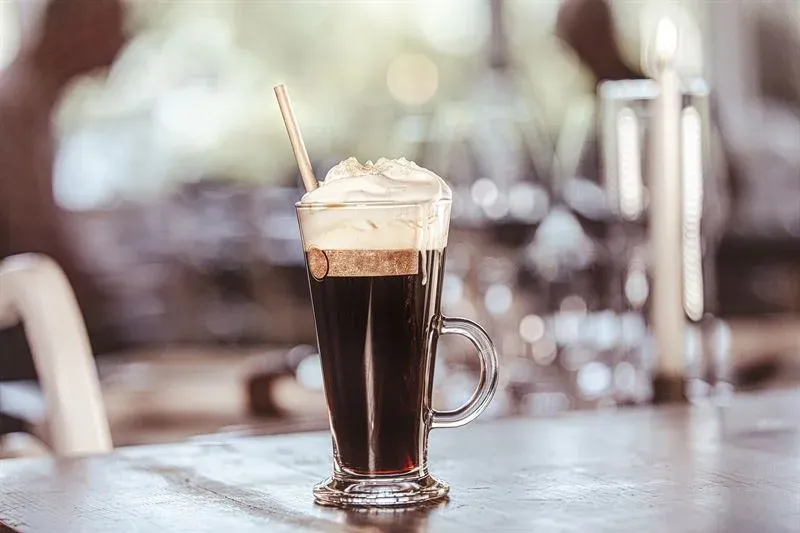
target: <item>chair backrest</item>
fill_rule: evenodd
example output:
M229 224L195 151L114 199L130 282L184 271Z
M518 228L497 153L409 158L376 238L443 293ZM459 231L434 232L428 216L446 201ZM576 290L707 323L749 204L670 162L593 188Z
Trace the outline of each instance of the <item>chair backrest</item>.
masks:
M73 291L62 269L51 258L38 254L25 254L8 258L0 263L0 328L21 322L24 326L45 400L47 424L45 439L57 456L73 456L108 452L113 448L97 372L84 322Z

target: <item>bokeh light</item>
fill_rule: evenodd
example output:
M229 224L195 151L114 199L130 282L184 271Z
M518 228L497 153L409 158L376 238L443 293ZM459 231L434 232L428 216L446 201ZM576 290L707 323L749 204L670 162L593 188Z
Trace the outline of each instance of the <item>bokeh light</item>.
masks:
M600 362L594 361L584 365L578 370L577 382L579 390L582 396L587 399L597 398L607 391L611 384L612 380L612 375L608 366Z
M493 204L497 200L499 192L495 182L487 178L480 178L474 182L470 189L471 196L474 202L484 208Z
M533 343L536 342L542 338L545 332L545 324L542 318L537 315L527 315L520 321L519 328L519 333L522 339L529 343Z
M637 371L633 364L624 360L616 366L614 370L614 384L618 391L627 395L631 395L635 392L637 381Z
M557 356L557 347L554 341L548 337L543 337L533 345L533 359L540 365L544 366L552 364Z
M574 313L585 314L587 310L587 305L584 299L578 295L570 295L563 299L560 305L560 311L563 313L573 312Z
M420 106L431 100L438 90L439 76L437 65L428 56L421 54L402 54L395 57L391 62L387 70L386 83L390 93L395 100L407 106Z
M508 195L509 211L510 215L519 220L531 223L541 220L546 214L549 207L549 199L547 194L544 189L534 184L527 182L520 182L512 186Z
M462 280L457 274L447 273L444 277L442 297L442 305L447 306L454 305L461 301L464 295L464 285Z
M418 9L416 15L417 26L423 39L436 49L447 54L458 55L465 55L477 52L484 46L488 38L490 30L490 18L488 2L484 0L428 0L417 3Z
M488 312L493 315L502 315L508 312L511 307L513 300L513 296L510 288L504 284L494 284L487 288L484 300L484 304Z

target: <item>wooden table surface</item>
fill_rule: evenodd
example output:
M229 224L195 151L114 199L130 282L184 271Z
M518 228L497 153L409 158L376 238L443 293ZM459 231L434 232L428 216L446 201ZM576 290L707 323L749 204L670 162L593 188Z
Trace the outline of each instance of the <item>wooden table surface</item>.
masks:
M390 512L360 512L322 508L312 503L311 486L330 472L330 441L326 433L258 437L120 449L107 456L71 460L17 459L0 463L0 531L55 533L200 532L252 533L310 531L339 532L570 532L795 532L800 530L800 396L797 390L756 396L741 395L724 411L709 406L642 408L606 413L577 413L554 419L480 422L457 430L437 430L431 435L430 470L453 485L449 502L431 508Z

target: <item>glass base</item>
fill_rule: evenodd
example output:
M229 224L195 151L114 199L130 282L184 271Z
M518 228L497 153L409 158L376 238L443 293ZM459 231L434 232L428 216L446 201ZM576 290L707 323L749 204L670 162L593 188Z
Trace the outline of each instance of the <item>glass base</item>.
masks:
M337 473L333 477L314 487L313 491L316 502L321 505L337 507L393 507L417 505L435 501L446 497L450 488L448 484L437 480L428 474L415 473L405 476L379 477L355 476Z

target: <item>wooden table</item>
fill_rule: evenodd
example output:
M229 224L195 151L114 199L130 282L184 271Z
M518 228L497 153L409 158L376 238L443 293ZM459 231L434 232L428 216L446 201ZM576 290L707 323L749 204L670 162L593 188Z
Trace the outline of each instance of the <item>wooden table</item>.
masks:
M724 412L710 406L643 408L607 413L577 413L550 420L510 420L479 423L458 430L437 430L431 437L431 469L453 485L449 502L427 509L375 513L329 509L313 505L310 487L330 472L330 439L324 434L259 437L119 449L111 455L77 460L23 459L0 462L0 522L2 531L54 533L203 532L250 533L309 531L340 532L551 532L771 532L800 532L800 393L793 391L756 396L741 396Z

